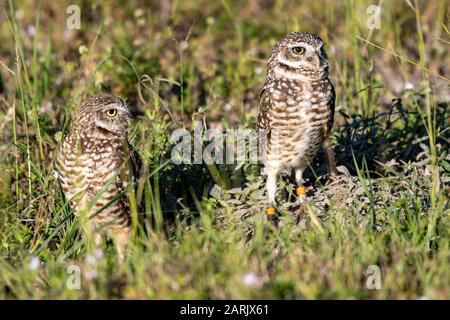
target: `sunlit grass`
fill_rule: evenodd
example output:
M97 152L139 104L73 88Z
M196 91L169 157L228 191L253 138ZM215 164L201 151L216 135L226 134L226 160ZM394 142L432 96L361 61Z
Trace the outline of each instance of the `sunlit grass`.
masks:
M179 1L168 7L136 1L116 6L87 1L82 8L81 30L66 30L66 3L49 1L1 2L0 47L0 119L3 123L0 144L0 298L66 298L235 299L258 298L290 299L359 298L450 298L450 215L448 203L450 177L448 100L443 101L435 83L448 85L448 31L445 26L448 10L446 1L382 1L381 29L367 29L367 4L359 1L304 1L302 6L279 0L269 4L252 1L204 1ZM323 168L316 163L311 167L310 187L316 191L302 214L287 204L294 199L288 178L280 181L281 229L275 230L267 224L261 192L265 188L257 166L197 165L175 165L170 161L171 131L179 127L194 130L194 123L216 128L254 128L259 91L264 80L265 62L274 42L287 31L315 31L325 40L337 94L336 121L333 136L338 164L350 172L339 176L335 191L330 180L320 178ZM70 113L86 95L106 91L124 98L136 116L130 136L146 167L137 187L135 199L142 199L143 207L132 201L133 235L125 264L117 265L115 248L110 241L100 251L92 249L78 219L74 218L53 175L53 154L61 136L70 124ZM368 269L373 264L381 269L381 289L368 289ZM80 289L73 272L80 268ZM414 88L403 90L410 82Z

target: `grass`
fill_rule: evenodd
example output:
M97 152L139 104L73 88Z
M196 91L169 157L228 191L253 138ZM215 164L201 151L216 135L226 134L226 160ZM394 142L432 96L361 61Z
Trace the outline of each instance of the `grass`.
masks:
M290 1L175 1L170 4L146 4L138 0L114 6L90 1L75 1L81 8L81 30L69 30L66 25L68 2L43 1L1 1L0 28L0 299L75 299L79 298L172 299L264 299L384 299L450 299L450 214L448 202L450 177L449 137L448 4L445 0L427 1L381 1L381 29L367 29L367 5L364 1L303 1L301 6ZM337 91L336 121L332 138L340 174L334 181L327 178L322 153L308 172L308 208L303 212L294 207L293 182L287 177L280 182L281 229L275 230L268 226L264 214L266 202L263 180L256 165L176 165L171 162L171 132L179 127L193 130L195 120L214 129L254 128L259 90L264 80L265 63L272 46L285 33L298 30L316 32L327 42L331 76ZM145 208L140 227L129 245L130 255L123 266L117 266L114 247L109 243L100 251L90 251L53 174L53 155L74 109L86 95L106 91L126 99L134 115L132 142L144 160L147 173L140 183ZM371 271L380 269L380 288L372 289L375 279Z

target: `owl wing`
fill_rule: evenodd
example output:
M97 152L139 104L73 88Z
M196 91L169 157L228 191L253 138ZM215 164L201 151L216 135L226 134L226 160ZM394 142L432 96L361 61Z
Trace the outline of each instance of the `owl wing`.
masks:
M136 197L138 211L140 210L141 200L142 195L139 195L134 192L138 191L138 182L141 177L142 173L142 161L139 155L129 143L130 142L126 141L124 146L125 154L125 161L123 170L121 170L120 179L116 179L116 185L120 192L126 192L127 196L123 197L122 200L128 212L129 210L129 200L130 192L133 192L135 197Z
M96 220L103 219L109 224L120 225L124 226L129 225L130 200L129 199L130 192L134 186L133 182L134 172L134 167L132 158L132 154L128 148L128 143L120 145L124 153L118 153L114 155L115 161L108 162L106 167L97 167L104 164L94 163L93 172L103 172L106 174L96 177L95 174L89 184L87 192L91 201L96 198L93 216L97 216Z
M132 171L133 181L136 185L137 184L138 180L141 176L142 170L142 160L139 155L132 146L132 145L127 142L128 146L127 147L129 151L130 162L132 167Z
M89 186L88 191L90 193L91 199L96 199L93 197L101 197L99 204L97 205L99 210L92 215L98 217L95 219L104 219L106 223L115 226L119 225L123 227L129 226L130 222L130 206L129 193L133 186L132 182L133 170L131 160L125 157L125 161L112 169L115 173L111 177L113 180L104 181L102 178L100 184L96 183L95 178Z
M259 143L259 150L261 155L265 155L265 150L267 150L267 144L270 140L271 131L270 108L271 103L270 98L268 91L265 85L260 94L258 115L257 116L257 132Z
M92 163L86 158L82 157L82 145L76 131L70 133L61 143L58 148L55 164L55 168L58 175L58 179L67 200L72 208L81 207L86 201L86 195L88 191L92 174Z
M324 136L327 137L328 137L332 129L334 121L335 105L335 96L336 98L334 87L330 80L329 82L331 93L330 91L328 106L330 109L330 115L328 121L325 126L324 131Z
M257 127L258 131L263 130L270 130L270 120L269 111L271 102L270 101L270 96L267 92L266 88L264 86L260 94L259 105L259 107L257 119Z

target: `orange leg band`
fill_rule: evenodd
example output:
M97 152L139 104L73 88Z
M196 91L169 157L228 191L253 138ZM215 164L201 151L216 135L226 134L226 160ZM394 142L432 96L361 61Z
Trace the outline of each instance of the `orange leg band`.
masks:
M297 196L300 196L306 194L306 188L302 186L300 186L296 188L296 192Z

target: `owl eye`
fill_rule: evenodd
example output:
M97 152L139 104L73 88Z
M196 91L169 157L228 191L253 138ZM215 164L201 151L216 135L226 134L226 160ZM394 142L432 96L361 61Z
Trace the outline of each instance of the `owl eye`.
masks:
M115 117L117 114L117 110L115 109L110 109L105 112L108 117Z
M297 55L301 55L305 52L305 48L303 47L293 47L292 50L293 53Z

